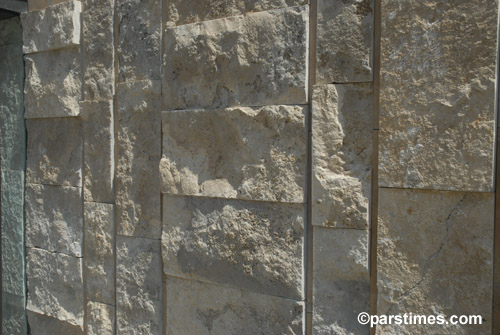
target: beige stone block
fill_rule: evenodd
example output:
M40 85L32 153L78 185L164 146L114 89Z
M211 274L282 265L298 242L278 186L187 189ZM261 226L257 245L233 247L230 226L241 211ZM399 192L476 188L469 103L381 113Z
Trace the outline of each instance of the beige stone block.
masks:
M114 306L107 305L99 302L88 301L87 306L87 335L113 335L115 328L115 310Z
M83 328L58 319L32 312L28 310L27 313L28 320L30 327L30 335L52 335L56 334L73 335L84 335Z
M307 102L308 6L302 6L275 10L167 28L165 35L163 86L164 107L168 109L179 109L204 107L255 106L278 104L303 104Z
M44 9L48 7L48 0L28 0L28 11L30 12Z

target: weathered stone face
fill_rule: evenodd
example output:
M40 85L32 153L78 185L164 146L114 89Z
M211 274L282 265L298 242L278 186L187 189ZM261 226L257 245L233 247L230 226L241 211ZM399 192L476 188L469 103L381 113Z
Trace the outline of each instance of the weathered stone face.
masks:
M317 73L316 84L348 82L365 82L372 81L372 66L374 10L374 0L318 0L317 47Z
M83 211L83 206L81 192L81 188L58 186L32 185L28 184L26 188L26 246L31 247L39 247L52 252L64 253L70 255L81 257L82 253L83 221L82 215Z
M364 229L369 227L369 203L371 188L371 172L373 105L373 91L372 84L326 85L315 87L313 94L313 105L312 148L313 152L312 217L312 225Z
M31 119L26 121L28 137L26 177L28 183L52 185L59 185L81 187L82 183L82 137L81 120L74 118L52 118L50 119Z
M25 118L62 117L75 116L79 115L79 102L81 99L81 79L80 58L78 49L77 47L32 54L25 56L25 69L26 73L25 92Z
M1 328L2 334L11 334L15 335L20 334L27 334L27 322L25 310L25 298L23 292L23 296L20 296L4 292L2 292L2 323Z
M494 114L497 41L497 1L469 1L457 3L434 1L401 1L384 0L382 4L381 70L380 97L380 126L379 185L388 187L472 191L493 191Z
M256 106L279 104L304 104L307 100L307 68L308 26L308 6L275 10L167 28L165 35L165 49L163 79L163 88L164 106L168 109L179 109L205 107Z
M166 311L167 335L182 334L200 335L205 334L231 335L236 334L246 335L263 334L302 334L303 303L289 299L255 293L249 291L236 289L227 287L169 276L167 280L167 306Z
M177 276L209 281L258 292L298 299L302 298L302 265L304 222L305 209L301 204L276 204L257 202L189 197L163 196L163 219L162 251L165 273Z
M114 307L109 305L104 304L97 302L89 301L87 304L87 335L113 335L115 327L114 326Z
M28 310L27 314L30 326L31 334L34 335L52 335L56 334L73 335L83 335L84 333L82 327L75 325L47 316L32 312Z
M305 106L268 106L263 108L240 107L221 110L195 110L162 112L163 134L163 155L160 165L160 170L162 181L162 192L172 194L287 202L303 202L304 197L305 155L306 140L305 129Z
M19 17L15 17L8 19L0 20L0 46L11 45L18 44L16 45L21 45L23 41L22 40L22 32L21 23Z
M66 47L80 44L81 24L80 20L81 10L81 1L69 1L55 5L39 11L29 12L21 14L21 18L23 29L23 49L24 53L31 53Z
M458 326L446 325L427 325L407 327L394 325L390 326L377 326L377 334L413 334L417 333L462 334L489 333L491 326L492 280L494 195L485 193L439 192L389 189L381 188L379 202L384 205L379 207L377 258L378 300L377 313L382 314L402 314L410 312L422 315L480 315L487 321L480 325Z

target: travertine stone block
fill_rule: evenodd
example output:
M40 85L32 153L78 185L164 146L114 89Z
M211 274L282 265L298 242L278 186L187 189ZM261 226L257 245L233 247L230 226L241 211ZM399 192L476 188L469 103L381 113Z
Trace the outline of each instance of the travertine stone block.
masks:
M44 51L53 49L57 49L80 44L81 24L81 1L70 1L55 5L42 10L29 12L21 14L21 20L23 28L23 49L24 53L31 53Z
M495 112L495 81L496 73L498 1L486 1L476 0L461 2L384 0L382 5L380 117L379 185L388 187L472 191L493 191L493 172Z
M413 334L417 333L440 334L487 334L491 333L493 236L494 220L494 194L488 193L441 192L392 189L380 188L377 247L378 313L394 315L408 313L424 315L481 315L484 320L482 325L415 325L410 328L403 325L377 326L377 334Z
M162 12L161 1L153 0L144 0L140 1L130 0L118 0L116 4L118 17L118 46L117 51L118 55L119 67L118 81L121 82L143 80L161 80L161 24Z
M80 326L74 325L51 317L32 312L28 310L27 314L30 327L31 335L52 335L56 334L73 335L84 335L83 328Z
M167 303L166 311L167 335L175 335L184 334L197 335L208 334L229 335L238 334L243 335L266 334L302 334L304 309L302 302L284 298L256 293L249 291L168 276L167 281Z
M173 109L208 107L225 107L237 105L254 106L277 104L302 104L307 102L308 6L303 6L275 10L167 28L165 35L163 86L164 108Z
M26 188L26 245L29 247L39 247L52 252L64 253L70 255L80 257L82 256L83 219L83 206L81 192L81 188L57 186L32 185L28 184Z
M97 302L89 301L87 304L87 335L114 335L115 316L114 307L109 305L104 304Z
M373 62L372 57L374 26L374 0L318 0L317 37L317 75L316 84L348 82L365 82L373 80L372 71Z
M304 196L306 149L306 137L305 122L306 106L268 106L260 108L239 107L222 110L199 110L171 111L162 113L163 135L163 154L160 166L163 193L173 194L288 202L304 202Z
M107 304L114 304L114 285L115 273L114 250L114 206L110 204L85 202L84 207L85 233L85 241L86 245L85 249L84 264L86 272L86 286L88 299Z
M142 81L133 83L125 83L118 85L118 133L117 137L118 147L118 158L116 172L116 199L118 222L118 234L129 236L137 236L157 239L161 239L160 196L160 185L158 168L161 152L161 126L159 100L160 96L160 82Z
M303 242L305 209L303 205L295 204L279 204L193 197L163 196L163 220L162 251L165 273L177 276L213 282L262 293L298 299L302 299Z
M85 178L84 179L84 199L87 201L104 202L114 202L113 194L114 162L114 134L113 101L87 101L81 103L81 113L83 128L83 142L84 162L83 166Z
M79 115L79 102L81 99L81 74L79 48L69 48L32 54L25 56L25 118L63 117Z
M22 40L22 28L21 23L19 17L12 17L14 18L0 20L0 46L11 45L15 44L16 45L21 45L23 41ZM5 61L2 57L2 63Z
M369 227L369 203L371 188L372 125L373 121L373 88L371 84L357 84L325 85L315 87L313 93L313 130L312 151L313 159L312 205L312 225L364 229Z
M369 230L338 229L314 227L313 266L313 334L369 334L369 326L359 324L357 317L360 312L369 312L370 291L369 256Z
M49 252L42 249L32 248L27 248L27 270L28 296L27 309L32 312L55 318L81 328L83 328L83 292L82 259L58 253Z
M160 241L156 240L132 237L117 236L117 266L116 289L117 333L126 335L161 334L161 313L162 279Z
M53 185L58 185L82 187L82 150L83 144L81 124L80 120L76 118L52 118L50 119L30 119L26 121L28 136L26 172L27 183Z

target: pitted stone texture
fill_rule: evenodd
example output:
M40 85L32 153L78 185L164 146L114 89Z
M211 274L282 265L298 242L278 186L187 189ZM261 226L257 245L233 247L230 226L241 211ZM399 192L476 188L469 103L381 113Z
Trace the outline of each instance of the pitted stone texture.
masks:
M164 106L169 109L177 109L207 107L225 107L238 105L251 106L258 106L276 104L304 104L307 100L307 57L308 35L308 7L303 6L257 13L168 28L165 35L164 78L163 86Z
M2 318L1 333L8 335L23 335L27 334L27 321L25 311L25 300L24 296L20 296L4 292L2 292Z
M203 280L263 293L298 299L302 298L302 262L305 208L298 204L277 204L193 197L163 196L163 221L162 250L165 273L182 277Z
M118 82L127 82L141 80L160 80L161 58L161 22L162 12L161 1L153 0L144 0L140 1L132 0L117 0L118 28L118 48L117 48L119 67Z
M348 82L365 82L373 80L372 71L372 61L374 25L374 0L318 0L317 49L317 75L316 84Z
M15 17L8 19L0 20L0 46L11 45L15 44L16 45L22 45L23 41L22 40L22 28L21 23L19 17ZM3 64L4 58L0 58Z
M378 314L395 315L411 312L416 315L481 315L484 321L482 325L437 325L407 326L401 325L377 326L377 334L392 335L406 335L419 333L460 335L465 334L491 334L493 243L494 213L494 193L482 193L442 192L392 189L380 188L378 230L377 255L378 303L377 310Z
M221 335L290 334L302 334L304 308L302 302L228 287L167 276L167 303L166 311L167 335L178 335L183 334L198 335L213 334Z
M87 335L114 335L114 323L115 325L114 316L114 307L109 305L104 304L97 302L89 301L87 304Z
M28 138L27 153L27 162L26 175L27 183L51 185L59 185L81 187L82 183L82 149L83 145L81 123L79 119L73 118L52 118L50 119L31 119L26 121Z
M72 187L56 186L32 185L28 184L26 188L26 246L31 247L39 247L49 251L63 253L79 257L83 256L82 255L83 219L83 206L81 193L81 189Z
M31 335L53 335L57 334L72 335L84 335L83 328L80 326L75 325L47 316L36 313L27 310L27 314L30 326Z
M369 326L359 324L357 317L360 312L369 312L370 290L370 275L368 266L369 260L369 230L338 229L314 227L313 264L313 334L321 335L334 334L369 334Z
M28 296L27 309L32 312L55 318L73 325L83 328L83 292L82 259L58 253L54 253L40 249L32 248L27 248L27 270Z
M384 0L382 6L380 109L379 185L389 187L468 191L493 191L493 172L495 112L494 108L497 46L497 17L498 1L486 1L476 0L461 2Z
M81 24L81 1L70 1L55 5L42 10L24 13L21 14L21 20L23 28L23 49L24 53L31 53L66 47L80 44Z
M161 152L161 126L159 100L160 96L160 82L142 81L133 83L125 83L118 85L118 133L117 137L118 145L118 158L116 172L116 198L118 226L118 234L129 236L137 236L156 239L161 239L160 196L160 181L158 169Z
M84 207L85 233L85 241L86 245L85 250L84 264L86 272L86 286L88 299L108 304L114 304L114 282L115 274L114 251L114 206L111 204L85 202Z
M25 56L25 118L66 117L79 115L79 102L81 99L81 75L79 51L77 47L32 54Z
M116 287L117 333L125 335L160 334L161 330L161 320L162 276L160 246L160 241L156 240L131 237L117 236L117 266Z
M114 163L114 134L113 101L89 101L81 103L81 113L83 128L83 140L84 162L83 166L85 178L84 179L84 197L85 201L106 202L110 203L114 201L113 193Z
M222 110L197 110L162 112L163 134L163 155L160 166L163 193L173 194L288 202L304 202L304 196L306 149L306 138L305 121L306 107L298 106L269 106L260 108L239 107Z
M114 92L114 56L113 21L114 5L112 0L87 0L85 4L85 9L82 15L83 25L83 60L83 100L93 100L112 99Z
M371 188L371 168L373 113L373 88L371 84L343 84L341 85L326 85L314 87L313 96L313 135L312 146L313 154L312 215L312 225L364 229L369 227L369 203Z

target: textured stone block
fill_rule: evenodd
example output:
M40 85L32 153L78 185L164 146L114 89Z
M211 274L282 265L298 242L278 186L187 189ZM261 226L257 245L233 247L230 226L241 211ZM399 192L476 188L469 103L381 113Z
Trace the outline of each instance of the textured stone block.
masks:
M113 335L115 327L114 328L115 321L114 314L114 307L109 305L104 304L97 302L89 301L87 304L87 335Z
M39 10L44 9L48 7L48 0L28 0L28 11L30 12Z
M12 17L14 18L0 20L0 46L11 45L15 44L17 45L21 45L23 41L22 40L22 28L21 23L19 17ZM2 61L3 64L3 58L0 58Z
M118 234L129 236L137 236L157 239L161 239L160 196L160 185L158 168L161 152L161 126L159 101L160 97L160 82L143 81L132 83L126 83L118 85L118 133L117 137L118 145L118 158L116 172L116 201L118 221Z
M313 159L312 207L312 225L364 229L369 227L369 203L371 188L371 170L373 111L373 88L371 84L343 84L341 85L326 85L315 87L313 94L313 130L312 151Z
M497 52L497 23L498 1L483 1L477 0L461 2L384 0L382 6L380 115L379 185L388 187L472 191L493 191L496 56Z
M57 118L53 119L31 119L26 121L28 137L27 153L26 174L27 183L53 185L59 185L81 187L82 183L82 129L80 120L75 118Z
M314 227L313 266L313 334L369 334L369 326L359 324L357 317L360 312L369 312L370 290L369 255L369 230L337 229Z
M86 272L86 286L88 299L108 304L114 304L114 287L115 273L114 250L114 208L113 204L95 203L86 202L84 206L85 234L85 241L86 245L85 250L84 264Z
M220 110L197 110L162 112L163 136L163 155L160 166L162 182L162 192L173 194L288 202L304 202L304 195L306 150L305 107L299 106L269 106L260 108L243 107Z
M318 0L317 37L317 64L316 68L317 74L316 84L348 82L365 82L373 80L372 71L372 63L374 24L374 0Z
M62 254L56 253L34 248L27 248L27 268L28 298L27 309L32 312L55 318L81 328L83 328L83 292L82 259Z
M77 47L32 54L25 56L25 118L32 118L59 117L75 116L79 115L79 102L81 99L81 72L79 51Z
M80 188L57 186L31 185L29 183L26 188L26 245L29 247L39 247L52 252L58 252L80 257L82 253L83 221L83 206L81 192Z
M164 106L169 109L178 109L204 107L225 107L237 105L254 106L277 104L302 104L307 102L307 62L308 36L308 6L275 10L168 28L165 34L165 49L163 79L163 88Z
M302 297L303 244L305 208L298 204L277 204L193 197L163 196L163 221L162 250L165 273L182 277L203 280L263 293L298 299Z
M377 334L413 334L418 333L441 334L487 334L491 332L492 290L493 281L492 274L494 214L494 195L485 193L442 192L392 189L380 188L379 206L377 260L378 299L377 312L381 314L399 314L410 313L424 315L481 315L484 321L482 325L415 325L410 328L402 325L377 326Z
M2 334L11 335L23 335L27 334L27 321L25 311L25 300L24 295L20 296L4 292L2 292L2 323L1 328Z
M47 316L36 313L29 311L27 311L28 318L30 327L31 335L52 335L56 334L73 335L83 335L84 333L82 327L75 325Z
M81 1L70 1L63 3L54 5L42 10L29 12L21 14L21 20L23 28L23 50L25 54L44 51L53 49L57 49L80 44L81 24L80 20L81 10Z
M83 149L85 158L83 166L85 178L84 179L84 197L86 201L107 202L114 202L113 194L114 162L114 134L113 101L89 101L81 103L81 116L83 120L83 140L84 144Z
M160 334L162 318L161 314L162 280L160 241L133 237L117 236L117 264L116 289L117 333L127 335L152 334Z
M166 311L167 335L175 335L184 334L197 335L208 334L229 335L238 334L243 335L266 334L302 334L304 308L302 302L273 296L206 283L168 276L167 281L167 303Z
M117 50L119 65L119 71L118 78L119 82L125 82L141 80L161 80L161 24L162 12L161 1L153 0L118 0L116 4L118 17L118 46Z

